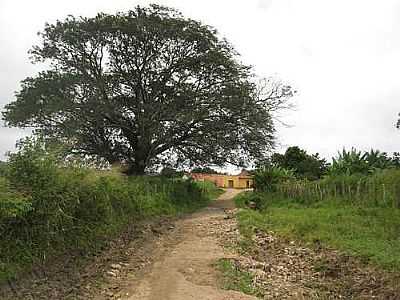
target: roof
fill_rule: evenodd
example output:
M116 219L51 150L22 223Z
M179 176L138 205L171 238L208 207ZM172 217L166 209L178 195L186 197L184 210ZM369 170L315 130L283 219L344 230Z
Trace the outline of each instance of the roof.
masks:
M249 171L245 170L247 169L242 169L242 170L238 175L238 176L243 177L247 177L251 176L250 177L252 176Z

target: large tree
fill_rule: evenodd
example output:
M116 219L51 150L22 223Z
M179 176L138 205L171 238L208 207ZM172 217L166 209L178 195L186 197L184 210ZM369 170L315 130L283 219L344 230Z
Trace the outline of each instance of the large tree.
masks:
M318 179L327 172L328 165L326 159L320 158L318 153L310 155L306 151L302 149L297 146L292 146L288 147L284 154L274 153L271 157L271 163L276 166L283 168L292 170L297 177L301 178L305 178L310 180L314 180Z
M263 156L273 147L274 139L273 111L294 94L289 86L279 83L265 82L261 89L254 83L251 68L239 62L238 55L226 40L220 38L214 29L197 21L186 18L174 9L153 5L149 7L137 7L131 11L114 15L100 14L93 18L75 17L71 16L54 24L47 24L40 35L42 42L31 50L33 62L44 63L48 70L24 80L15 100L5 107L3 118L9 126L32 127L40 134L50 139L55 139L69 145L73 153L101 157L111 163L124 161L129 167L129 173L142 174L149 167L159 163L164 159L174 159L176 163L212 164L221 165L230 162L241 166L256 157Z

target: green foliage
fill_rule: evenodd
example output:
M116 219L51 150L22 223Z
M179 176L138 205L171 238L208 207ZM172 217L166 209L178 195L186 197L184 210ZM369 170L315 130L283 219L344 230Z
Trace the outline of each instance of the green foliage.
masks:
M3 161L0 161L0 176L3 176L5 173L7 167L7 163Z
M246 271L240 269L235 263L234 259L220 259L217 264L217 268L220 272L222 276L221 281L223 289L239 291L249 295L262 296L262 292L253 285L254 275Z
M36 188L39 192L42 189L51 188L55 183L58 171L57 166L57 160L56 153L48 149L41 139L28 138L20 142L18 152L9 154L9 162L5 170L5 175L11 182L15 186L23 190L29 191Z
M219 196L224 193L224 190L220 188L216 187L216 186L213 182L207 181L195 181L196 186L198 187L207 194L208 194L211 199L215 199Z
M284 154L274 153L271 158L271 164L283 168L293 170L293 171L297 178L303 179L314 180L321 178L326 172L328 165L325 159L321 159L318 153L310 155L304 150L296 146L293 146L288 148Z
M342 150L342 152L339 152L337 157L332 159L332 164L328 172L333 175L344 174L350 175L359 173L362 174L370 173L371 169L365 158L365 153L363 155L361 151L357 151L354 147L350 151Z
M380 152L379 150L375 150L371 149L369 152L365 152L365 159L370 167L376 169L385 169L394 166L393 158L389 157L388 156L386 152Z
M15 276L33 264L41 264L57 254L78 250L88 253L95 251L106 240L116 234L128 224L142 219L164 215L174 215L191 211L206 204L214 196L217 189L213 186L200 187L192 181L172 180L160 177L128 177L108 171L98 171L62 164L39 143L28 143L17 153L10 156L5 177L0 177L0 280Z
M242 208L246 208L251 207L260 210L266 209L268 205L268 202L266 201L265 194L262 192L244 192L246 193L242 193L235 197L235 199L234 199L236 207Z
M10 220L14 218L22 217L28 213L32 209L32 205L31 198L20 193L11 187L9 181L3 177L0 177L0 220Z
M300 239L308 243L334 247L390 270L397 270L400 266L400 245L398 241L398 234L400 227L400 181L399 156L396 152L393 157L389 157L386 153L374 150L367 152L361 152L353 148L349 151L343 150L333 161L332 165L329 169L329 174L318 180L311 181L305 180L279 180L282 176L270 174L280 173L269 171L263 176L258 175L260 183L268 181L269 185L252 193L244 193L235 198L236 205L243 208L247 207L250 202L256 203L257 210L246 209L240 212L238 216L240 232L250 241L255 230L274 231L283 236L293 239ZM299 157L304 157L305 152L297 151L293 152L300 155L288 155L288 157L294 157L293 161L300 161ZM284 157L275 156L275 163Z
M392 157L391 158L391 162L393 167L398 168L400 168L400 153L398 152L394 152Z
M395 271L400 268L400 243L398 243L398 234L400 227L400 210L388 208L355 206L343 200L326 197L325 201L305 205L288 198L273 194L266 193L263 195L268 205L268 209L259 211L249 210L243 210L238 215L239 230L248 240L253 235L255 230L272 231L286 238L302 240L310 245L333 247L355 256L366 262L373 263L386 269Z
M377 169L372 173L365 175L359 172L351 175L345 174L327 176L320 180L311 182L295 180L281 182L276 184L275 189L254 193L244 193L235 199L237 207L246 207L250 201L257 203L258 211L246 210L239 214L239 228L244 235L249 238L255 229L272 230L286 237L301 239L312 244L316 242L335 247L391 270L399 269L400 265L400 245L398 241L398 232L400 228L400 170L396 168L390 168L381 170Z
M166 177L171 178L178 177L182 177L184 173L183 171L177 171L176 169L169 167L165 167L160 171L160 175Z
M196 167L191 170L192 173L196 173L213 174L218 174L218 172L212 168L210 167Z
M362 205L386 207L400 208L400 169L388 169L377 171L370 175L355 174L347 175L327 176L321 180L312 182L302 181L298 181L284 182L277 185L274 191L280 196L293 199L297 202L304 203L314 203L329 198L341 199L346 201L355 205Z
M369 174L375 171L384 169L397 167L399 166L398 159L398 155L394 153L393 157L389 157L387 153L372 149L368 152L363 152L353 148L349 151L343 150L339 152L337 157L332 159L333 160L332 164L329 169L329 174L334 175L342 175L365 174Z
M35 63L45 63L49 69L22 81L22 88L16 95L16 100L6 106L2 116L9 126L33 127L47 138L65 142L72 153L100 157L111 163L126 162L128 174L143 174L145 170L167 162L203 165L207 163L222 165L228 162L234 162L240 165L268 152L274 143L274 122L271 114L282 106L294 93L290 86L277 82L266 81L261 91L253 81L251 68L241 63L235 50L225 39L220 38L215 29L194 20L186 18L179 12L173 9L156 5L137 7L130 11L113 15L101 13L92 18L70 16L53 24L47 24L40 35L41 43L32 49L31 54Z
M257 169L254 174L254 188L259 191L275 191L278 184L284 182L289 181L295 179L293 170L281 168L281 167L268 166L266 167Z

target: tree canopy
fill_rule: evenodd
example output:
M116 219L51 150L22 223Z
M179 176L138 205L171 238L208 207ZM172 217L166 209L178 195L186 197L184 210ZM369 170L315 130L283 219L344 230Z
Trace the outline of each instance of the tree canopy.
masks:
M228 163L243 165L255 158L266 155L274 145L274 132L273 112L284 104L293 94L292 88L279 82L264 81L261 86L255 83L251 67L244 65L230 43L219 37L215 29L200 22L186 18L176 10L155 5L147 7L137 7L133 10L113 15L101 13L91 18L70 16L53 24L47 24L40 34L41 42L30 51L34 63L43 63L48 69L22 81L21 89L16 95L16 99L5 107L3 118L9 126L34 127L36 134L62 142L70 147L71 153L102 158L111 163L122 162L128 165L128 173L143 174L145 170L166 160L173 160L174 164L221 165Z
M271 158L272 165L287 169L293 170L294 173L297 177L304 178L311 180L319 179L327 170L328 165L325 159L319 157L318 153L312 155L308 154L305 150L301 149L297 146L294 146L287 148L284 154L274 153Z
M210 167L196 167L191 170L192 173L196 173L211 174L218 174L219 172L214 169Z

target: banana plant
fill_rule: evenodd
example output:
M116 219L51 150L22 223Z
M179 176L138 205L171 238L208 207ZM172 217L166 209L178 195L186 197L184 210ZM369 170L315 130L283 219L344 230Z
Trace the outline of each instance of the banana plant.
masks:
M387 153L372 149L368 152L363 152L358 150L352 147L350 151L344 149L340 152L338 152L338 156L336 158L332 158L332 164L328 172L332 175L338 175L367 174L372 173L379 169L384 169L389 167L393 165L391 158L388 157Z
M261 191L276 191L276 185L280 183L285 182L289 180L293 180L296 178L293 170L280 167L272 166L268 166L261 168L256 171L254 177L254 181L255 189Z

